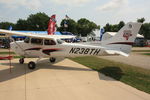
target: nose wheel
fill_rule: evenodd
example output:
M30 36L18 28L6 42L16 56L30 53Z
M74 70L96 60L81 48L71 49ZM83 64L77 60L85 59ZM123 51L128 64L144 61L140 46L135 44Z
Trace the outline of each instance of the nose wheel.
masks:
M35 69L36 67L36 66L35 62L32 61L28 63L28 68L31 69Z
M35 69L36 68L36 64L40 61L41 58L38 58L35 62L31 61L28 63L28 68L31 69Z
M54 63L56 60L56 58L52 57L48 60L52 63Z

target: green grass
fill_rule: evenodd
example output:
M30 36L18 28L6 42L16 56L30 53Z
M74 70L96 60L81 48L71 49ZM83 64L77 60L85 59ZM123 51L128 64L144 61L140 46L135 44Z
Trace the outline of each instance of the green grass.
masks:
M20 56L13 56L13 58L23 58Z
M77 57L75 58L70 58L70 59L86 66L102 73L115 79L125 83L138 89L146 92L150 94L150 70L144 69L129 65L121 63L116 62L103 59L95 57Z
M12 56L13 53L13 58L21 58L21 56L14 55L16 54L14 52L10 52L11 56ZM0 52L0 55L9 55L9 52Z
M0 56L1 55L9 54L9 52L0 52ZM10 52L10 54L16 54L14 52Z
M150 50L132 50L132 52L150 52Z
M147 55L150 56L150 53L143 53L143 55Z

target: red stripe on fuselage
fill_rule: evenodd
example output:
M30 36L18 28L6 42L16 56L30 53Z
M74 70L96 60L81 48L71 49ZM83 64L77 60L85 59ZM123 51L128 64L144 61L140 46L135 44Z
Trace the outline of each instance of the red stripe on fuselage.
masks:
M52 48L50 49L43 49L42 52L48 55L50 55L51 52L61 51L63 49L57 48Z
M25 49L25 51L30 50L39 50L43 48L40 47L37 47L33 48Z
M120 44L129 45L133 45L135 43L133 42L116 42L114 43L110 43L107 45L114 44Z

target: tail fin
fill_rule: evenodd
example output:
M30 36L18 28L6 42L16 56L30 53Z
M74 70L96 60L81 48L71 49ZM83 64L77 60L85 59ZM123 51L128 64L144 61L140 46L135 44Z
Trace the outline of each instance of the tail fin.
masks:
M50 18L48 25L48 31L47 29L48 35L54 35L54 33L56 30L55 29L56 21L55 17L56 19L56 15L52 15Z
M111 54L115 53L120 54L124 56L129 56L127 55L131 52L132 44L133 44L136 37L142 24L140 23L136 23L131 22L127 23L123 28L121 28L115 36L107 40L102 41L101 44L102 46L106 47L106 52L109 53L113 53Z

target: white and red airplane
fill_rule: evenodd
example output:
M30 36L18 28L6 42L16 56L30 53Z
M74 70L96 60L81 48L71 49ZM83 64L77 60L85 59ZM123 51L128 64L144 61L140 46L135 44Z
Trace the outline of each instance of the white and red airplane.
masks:
M122 28L119 31L115 36L105 41L103 41L98 45L90 45L75 43L67 43L61 40L63 38L71 38L71 36L67 36L49 35L41 35L17 32L0 29L0 33L4 33L9 36L16 35L23 36L27 36L27 38L23 41L15 41L10 43L11 49L17 54L23 57L19 60L20 64L23 64L24 62L24 58L32 57L37 58L38 58L36 62L31 61L31 62L28 63L28 67L29 69L33 69L36 67L36 63L40 60L39 59L47 57L50 58L50 62L54 63L57 59L63 57L63 58L67 57L86 56L99 56L113 54L117 54L125 56L128 56L131 51L132 45L133 44L137 34L142 24L141 23L137 23L129 22Z

